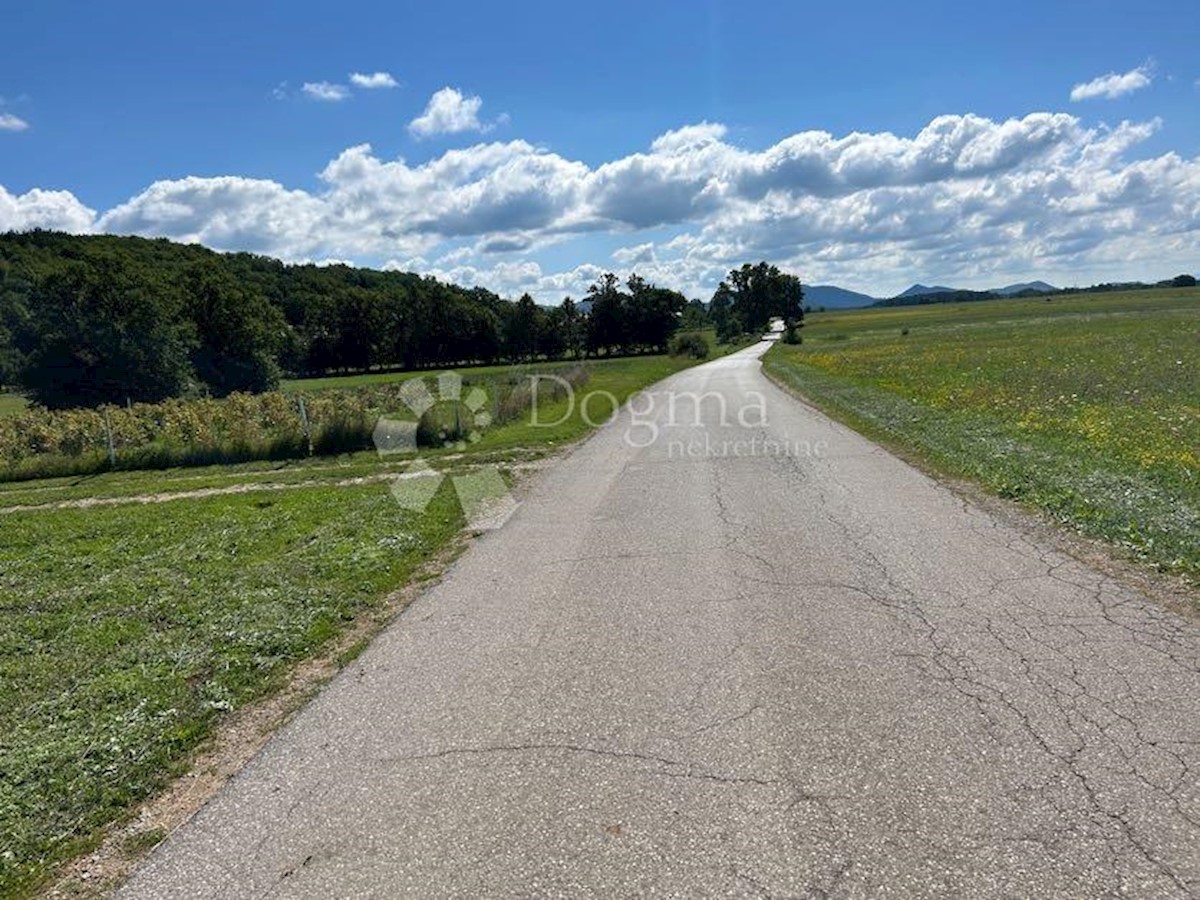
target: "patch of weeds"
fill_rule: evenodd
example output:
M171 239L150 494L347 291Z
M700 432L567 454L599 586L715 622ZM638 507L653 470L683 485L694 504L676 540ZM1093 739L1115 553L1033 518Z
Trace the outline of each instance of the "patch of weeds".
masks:
M161 828L151 828L133 832L125 837L121 842L122 850L128 855L132 857L140 856L150 851L168 837L166 830Z
M348 666L353 662L366 650L370 643L370 638L363 638L338 654L337 659L338 668L344 668Z

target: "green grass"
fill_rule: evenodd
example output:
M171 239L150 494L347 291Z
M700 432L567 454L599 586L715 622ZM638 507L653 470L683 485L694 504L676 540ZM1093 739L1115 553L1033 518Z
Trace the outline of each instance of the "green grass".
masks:
M951 474L971 478L997 494L1031 503L1081 532L1112 541L1157 568L1198 578L1200 565L1200 289L914 307L817 314L810 318L802 346L773 348L765 359L768 373L858 429Z
M583 361L587 379L574 389L570 397L547 400L539 399L535 410L525 411L517 420L479 430L479 441L471 445L472 452L497 452L511 449L537 447L552 448L579 438L610 416L614 408L613 399L619 406L640 389L700 362L686 357L650 355ZM486 385L489 378L524 380L529 376L537 374L562 376L579 367L579 363L568 362L515 367L511 366L459 370L473 384ZM403 373L393 376L356 376L349 380L389 378L403 380L415 377L432 378L435 373ZM344 383L345 379L324 379L307 383L307 390L316 391L327 388L326 381L333 381L341 388L358 386ZM748 341L715 347L711 358L715 358L747 345ZM424 456L458 452L455 447L442 451L425 451ZM404 418L406 412L401 410L391 415ZM548 390L551 382L542 382Z
M430 375L439 370L432 370L379 373L283 380L280 389L290 393L310 393L328 390L342 390L375 385L396 383ZM568 371L582 363L590 368L614 366L620 368L627 364L654 357L618 357L611 359L562 360L553 362L539 362L516 365L500 365L463 368L456 370L464 377L475 381L498 377L519 376L532 373L547 373ZM701 331L714 351L714 357L745 344L717 345L714 328Z
M529 415L504 427L484 431L477 447L483 451L542 444L556 445L576 439L590 431L593 422L598 424L610 417L614 409L613 397L619 406L638 390L697 363L687 357L645 356L593 362L588 365L588 380L574 391L574 396L548 402L538 402L536 424Z
M0 392L0 418L17 414L21 412L26 408L28 404L25 398L21 395L8 392Z
M317 653L360 616L412 579L418 567L449 545L464 523L448 481L424 515L405 511L392 499L387 482L344 483L394 474L411 464L411 457L364 452L331 457L159 471L127 471L0 484L0 742L0 896L31 892L62 861L94 844L102 830L185 768L190 753L213 732L224 714L279 687L296 663ZM540 409L544 418L564 421L546 429L521 419L487 429L464 455L452 448L422 455L439 468L530 459L586 434L591 426L562 399ZM637 357L591 362L584 391L608 391L622 402L635 391L693 363L683 358ZM250 492L158 502L19 510L14 508L90 499L115 499L250 485ZM341 659L348 662L364 645L342 649ZM608 411L599 403L592 410L598 420Z
M408 466L409 460L404 458L382 461L375 452L363 452L338 456L278 462L262 461L234 465L158 470L104 472L88 476L71 476L33 481L0 483L0 508L41 505L94 498L114 498L156 494L169 494L226 488L232 485L259 485L265 487L327 481L332 482L372 476L391 471L399 472Z
M163 783L223 713L269 691L294 662L314 653L358 614L396 587L460 528L460 512L446 489L424 516L399 509L384 484L344 488L324 487L268 494L257 493L133 507L123 506L9 514L4 521L6 539L0 550L0 766L0 834L7 853L0 858L0 894L42 875L49 862L77 848L91 833Z

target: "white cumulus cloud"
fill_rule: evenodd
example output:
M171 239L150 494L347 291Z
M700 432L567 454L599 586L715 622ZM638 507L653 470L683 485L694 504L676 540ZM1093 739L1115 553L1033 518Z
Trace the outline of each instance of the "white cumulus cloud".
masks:
M409 125L410 132L415 136L421 138L444 134L451 134L471 131L480 132L488 130L489 126L479 120L479 115L483 101L479 96L468 96L453 87L446 87L439 90L432 95L422 115L412 120Z
M389 89L398 87L398 81L389 73L382 70L368 74L355 72L349 75L349 79L355 86L365 89Z
M7 113L0 113L0 131L5 131L16 132L23 131L29 128L28 122L13 114Z
M345 85L323 81L319 82L307 82L303 84L301 90L309 99L325 102L339 102L350 98L350 91Z
M22 195L12 195L0 184L0 233L7 231L21 231L36 228L58 230L74 233L88 233L95 229L96 213L84 205L70 192L33 189Z
M0 190L0 229L46 227L159 236L299 260L412 261L411 267L511 295L529 291L541 302L557 302L566 292L578 297L604 266L638 273L693 296L706 296L731 266L765 258L789 268L810 283L832 282L878 294L926 279L980 287L1038 277L1069 284L1146 277L1192 269L1200 255L1200 157L1138 152L1162 125L1156 120L1092 127L1066 113L1038 112L1000 122L971 114L939 116L914 133L800 131L759 149L732 144L724 125L703 122L666 131L637 152L589 165L522 140L483 142L446 151L418 163L382 156L365 144L347 148L324 166L316 189L294 189L269 180L231 176L160 180L98 217L68 192L35 190L17 197ZM545 269L549 245L561 271Z
M204 178L194 177L156 182L137 195L105 213L98 222L101 231L169 237L185 242L198 242L217 249L236 249L283 256L292 260L338 255L327 247L321 236L321 220L326 206L321 200L303 191L291 191L272 181L231 176Z
M1116 99L1147 87L1152 83L1153 75L1151 66L1149 63L1122 74L1112 72L1087 82L1076 84L1071 91L1070 99L1075 102L1091 99Z

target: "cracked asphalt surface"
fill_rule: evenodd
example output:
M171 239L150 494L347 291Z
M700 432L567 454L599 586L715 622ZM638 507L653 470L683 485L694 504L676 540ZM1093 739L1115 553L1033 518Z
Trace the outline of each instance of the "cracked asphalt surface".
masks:
M1200 628L962 499L877 446L784 394L761 375L761 345L679 374L658 386L635 420L629 410L545 474L504 529L487 534L280 733L215 799L154 852L122 890L125 897L254 897L535 895L948 896L1193 896L1200 893ZM699 428L683 392L703 393Z

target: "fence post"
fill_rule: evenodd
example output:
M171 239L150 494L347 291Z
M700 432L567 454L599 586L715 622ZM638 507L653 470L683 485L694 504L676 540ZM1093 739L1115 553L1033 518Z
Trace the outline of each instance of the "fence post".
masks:
M310 420L309 420L303 395L298 395L298 400L299 410L307 445L307 452L310 457L313 455L313 446Z
M115 449L110 416L108 407L104 407L104 413L105 431L107 448L110 465L110 468L115 469Z

